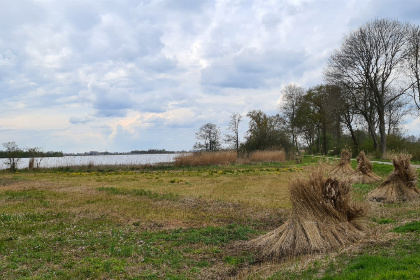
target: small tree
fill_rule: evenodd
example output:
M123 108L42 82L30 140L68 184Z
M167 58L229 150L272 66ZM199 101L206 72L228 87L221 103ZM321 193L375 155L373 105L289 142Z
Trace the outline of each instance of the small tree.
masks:
M232 145L239 154L239 143L240 145L239 138L239 124L242 120L242 116L238 113L234 113L231 115L231 119L229 123L228 130L232 132L234 134L226 134L224 140L227 143Z
M284 128L283 121L278 114L273 116L269 116L260 110L252 110L246 116L250 118L249 127L247 132L246 141L243 145L243 147L246 152L250 152L258 150L283 149L288 153L289 153L293 145L290 141L290 136L286 132Z
M18 162L19 162L22 156L23 151L19 148L17 144L13 141L14 142L9 142L3 143L3 145L6 149L6 154L7 158L4 164L9 165L9 167L11 172L15 172L17 169Z
M294 84L287 85L282 91L282 96L283 102L279 109L283 116L286 122L287 127L288 127L292 137L292 141L294 145L297 152L299 153L298 141L297 116L299 106L305 93L304 89Z
M30 158L29 161L28 169L31 170L35 168L37 168L37 170L40 166L40 164L43 159L43 153L40 147L30 147L26 149Z
M201 143L202 142L195 143L194 148L195 149L203 150L207 151L211 151L211 152L219 150L221 146L220 141L220 130L216 125L211 123L206 123L208 124L203 125L196 134L196 139L204 141Z

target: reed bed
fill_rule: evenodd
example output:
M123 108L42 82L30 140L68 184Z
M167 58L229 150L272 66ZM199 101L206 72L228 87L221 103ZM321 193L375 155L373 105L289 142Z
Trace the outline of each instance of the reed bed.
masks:
M274 151L258 151L251 153L249 158L251 162L282 162L286 161L286 156L284 151L282 150L278 150Z
M196 166L219 165L227 165L237 163L245 164L255 162L282 162L286 161L286 156L284 151L257 151L252 153L247 157L238 157L236 151L220 151L216 152L200 152L189 154L185 154L177 156L174 160L174 166Z
M217 152L201 152L189 154L180 155L175 157L174 162L175 166L195 166L218 165L227 165L235 163L237 159L237 155L235 151L221 151Z

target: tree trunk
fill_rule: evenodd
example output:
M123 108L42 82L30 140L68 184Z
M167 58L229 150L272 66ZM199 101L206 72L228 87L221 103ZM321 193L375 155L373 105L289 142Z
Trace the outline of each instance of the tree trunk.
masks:
M347 124L347 126L351 134L352 142L353 140L354 150L357 155L359 152L359 145L357 139L357 138L351 124Z
M379 110L379 119L380 127L379 125L380 139L380 146L381 158L385 158L386 156L386 126L385 119L383 111Z
M327 135L326 130L327 132L326 126L324 123L323 130L323 151L324 155L327 155Z
M317 153L320 153L321 149L320 144L321 146L320 139L320 129L318 126L317 131L318 129L317 138Z
M363 116L365 119L368 125L369 134L370 134L373 140L374 148L376 150L378 150L378 142L376 134L374 125L372 119L367 114L363 114Z

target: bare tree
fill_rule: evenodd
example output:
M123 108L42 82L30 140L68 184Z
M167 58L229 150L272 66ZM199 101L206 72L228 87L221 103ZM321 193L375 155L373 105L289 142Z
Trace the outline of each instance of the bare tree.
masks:
M387 134L397 134L399 131L404 120L405 116L409 115L412 110L412 108L408 105L410 104L410 100L408 96L404 96L403 98L397 99L387 104L385 112L387 127Z
M220 130L216 125L211 123L207 123L200 128L198 132L196 132L196 138L203 141L203 143L198 142L194 145L194 149L198 149L202 150L203 149L206 151L215 151L221 148L220 139Z
M407 55L406 48L408 36L407 36L410 26L395 20L377 19L364 25L353 32L345 38L340 49L331 56L326 74L327 80L337 84L344 84L349 88L360 91L363 90L370 96L375 108L379 123L380 147L382 157L386 156L386 126L385 113L387 105L407 93L411 86L403 82L405 78L402 70L405 63ZM387 94L388 89L393 85L395 89L392 96Z
M238 154L239 152L239 143L240 145L239 136L239 124L242 120L242 116L238 113L234 113L231 115L231 119L228 126L228 130L232 132L234 134L226 134L224 140L225 142L230 144L234 147Z
M41 163L43 159L43 153L41 148L37 147L29 147L25 149L28 153L29 158L28 169L30 170L35 169L33 168L39 169Z
M282 98L284 102L278 107L283 116L286 122L286 126L290 129L293 144L297 152L299 153L298 140L298 133L297 114L299 106L305 93L305 89L294 84L290 84L283 89L281 93L282 93Z
M4 164L9 165L9 167L11 172L15 172L17 169L18 163L20 160L22 156L23 151L19 148L17 144L13 141L14 142L7 142L2 144L6 149L6 153L7 159Z
M420 27L416 26L412 27L408 41L408 52L407 56L408 66L408 76L410 77L412 84L412 91L414 100L417 107L420 111Z
M352 100L355 111L354 112L362 116L366 123L368 131L373 141L373 146L376 151L379 147L377 133L377 118L378 120L377 113L376 104L372 95L367 85L357 89L353 89L348 92L349 96Z

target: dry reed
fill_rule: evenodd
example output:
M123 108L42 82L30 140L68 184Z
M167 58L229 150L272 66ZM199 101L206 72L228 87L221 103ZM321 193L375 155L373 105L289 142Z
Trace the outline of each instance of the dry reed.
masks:
M174 162L175 166L195 166L218 165L226 165L235 163L237 159L237 155L236 151L221 151L217 152L201 152L189 154L186 154L175 157Z
M282 162L286 161L286 156L284 151L282 150L275 150L271 151L256 151L250 154L249 158L251 162Z
M373 168L372 164L367 157L364 152L365 151L361 151L357 157L356 159L357 161L356 175L354 175L354 177L353 182L364 183L371 183L376 182L381 180L381 177L373 173Z
M363 237L363 233L360 227L355 223L355 219L363 215L364 211L362 207L355 204L351 199L351 185L349 181L341 181L331 178L324 178L323 168L319 168L313 171L309 179L298 178L290 184L290 196L292 204L292 212L290 218L281 226L277 229L247 243L250 247L258 252L261 259L270 260L286 260L298 255L326 252L352 243Z
M335 176L338 175L342 175L346 176L349 175L353 175L356 173L354 169L352 168L350 164L351 156L351 152L345 149L344 148L341 152L341 156L340 161L337 166L333 168L330 172L330 174Z
M383 183L373 190L368 194L368 199L376 201L385 202L389 202L391 203L401 201L409 201L418 198L420 191L417 187L417 182L418 176L415 167L411 166L410 163L411 155L405 154L400 154L393 158L392 162L394 166L394 170Z
M34 158L30 158L28 162L28 168L29 170L33 170L35 165L35 160Z

